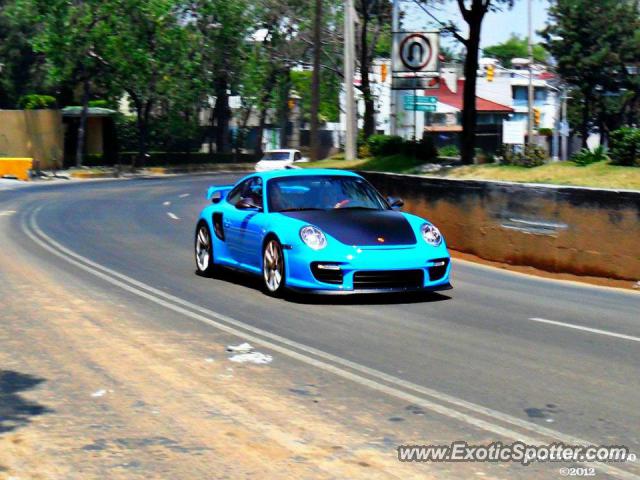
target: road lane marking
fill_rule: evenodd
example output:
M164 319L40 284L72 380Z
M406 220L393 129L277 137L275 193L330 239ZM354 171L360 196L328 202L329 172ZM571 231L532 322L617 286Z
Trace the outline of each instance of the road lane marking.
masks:
M640 337L636 337L624 334L617 333L599 329L578 325L561 322L542 318L533 317L528 320L548 324L583 331L590 333L598 334L633 341L640 342Z
M167 212L167 214L171 219L176 220L180 220L180 218L178 216L171 212Z
M191 195L188 193L186 193L184 194L179 195L179 198L185 198Z
M545 437L571 444L590 445L594 443L529 422L401 379L258 328L179 298L92 261L63 246L44 233L37 224L36 216L43 207L39 207L31 213L28 224L23 216L22 227L27 236L44 249L71 264L109 283L176 312L225 332L261 345L271 350L393 397L410 402L439 414L492 433L531 444L549 443ZM585 465L594 466L606 473L623 479L640 480L640 476L607 464L594 462ZM528 435L492 422L499 421L527 431ZM488 417L490 421L442 404L446 403L471 412ZM402 391L398 387L414 392Z
M0 216L9 216L14 214L17 212L14 210L8 210L0 212Z
M163 206L170 206L171 204L171 202L169 201L165 201L164 203L163 201Z

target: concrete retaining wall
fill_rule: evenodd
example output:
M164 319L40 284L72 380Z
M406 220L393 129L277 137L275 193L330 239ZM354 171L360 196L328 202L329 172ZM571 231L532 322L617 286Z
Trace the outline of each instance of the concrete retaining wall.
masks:
M57 110L0 110L0 157L26 157L34 159L34 166L43 169L58 168L62 166L63 152L63 134L61 113Z
M404 210L424 216L441 228L450 247L456 250L473 254L485 259L507 263L532 266L549 271L598 276L636 281L640 279L640 192L529 185L495 182L437 179L406 175L360 172L384 194L403 198L405 202Z

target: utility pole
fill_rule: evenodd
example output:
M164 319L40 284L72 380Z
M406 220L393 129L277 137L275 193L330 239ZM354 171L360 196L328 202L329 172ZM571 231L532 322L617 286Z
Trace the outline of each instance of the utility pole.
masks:
M532 0L528 0L528 54L529 60L528 64L529 70L528 99L528 134L527 141L528 145L533 145L533 140L534 120L533 115L534 97L533 74L533 37L532 14Z
M354 73L355 43L353 13L354 13L353 0L345 0L344 6L345 10L344 17L344 70L345 92L346 133L345 146L345 160L356 160L356 109L354 91Z
M321 42L322 12L322 0L315 0L315 9L313 35L313 67L311 87L311 115L310 134L311 160L315 161L319 159L319 149L320 145L319 132L319 117L320 95L320 60L322 47Z
M569 98L566 89L563 90L562 103L562 118L563 130L561 140L561 157L562 161L566 161L568 158L568 131L567 108L567 103Z
M394 46L392 41L391 64L391 84L392 88L390 91L390 135L397 135L397 100L398 98L397 91L393 90L393 58L395 53L393 50ZM392 36L400 30L400 11L399 0L393 0L392 9Z
M553 134L552 149L552 161L556 162L559 161L560 139L560 130L562 126L561 112L562 110L561 106L563 90L559 91L556 91L555 95L559 101L555 110L555 118Z

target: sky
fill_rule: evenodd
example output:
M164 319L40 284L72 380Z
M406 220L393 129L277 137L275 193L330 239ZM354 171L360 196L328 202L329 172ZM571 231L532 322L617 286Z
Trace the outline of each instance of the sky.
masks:
M488 12L484 20L482 30L481 47L502 43L509 38L512 32L526 37L528 28L527 19L527 2L523 0L515 0L514 8L510 9L503 5L501 12ZM418 31L437 29L437 24L431 19L411 0L402 0L402 9L405 14L404 29ZM460 26L463 32L465 24L460 15L456 0L447 0L440 4L433 2L427 3L427 9L436 17L443 22L453 21ZM549 4L548 0L533 0L533 25L534 31L543 29L547 20L547 11ZM453 39L443 39L443 44L459 50L459 45Z

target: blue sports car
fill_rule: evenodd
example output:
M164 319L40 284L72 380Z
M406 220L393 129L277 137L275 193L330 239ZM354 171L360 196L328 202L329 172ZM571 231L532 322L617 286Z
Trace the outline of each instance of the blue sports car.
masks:
M356 173L336 170L299 169L274 171L251 174L232 186L211 186L206 197L212 202L200 214L195 233L195 254L197 273L209 277L220 267L229 267L261 275L265 293L276 296L287 289L318 293L367 293L449 289L450 257L442 235L434 225L417 216L397 211L402 205L401 199L385 198L369 183Z

